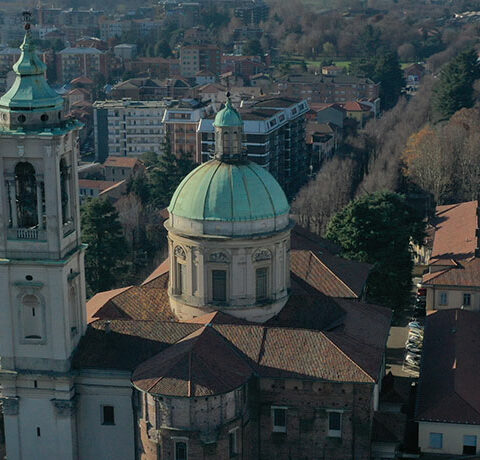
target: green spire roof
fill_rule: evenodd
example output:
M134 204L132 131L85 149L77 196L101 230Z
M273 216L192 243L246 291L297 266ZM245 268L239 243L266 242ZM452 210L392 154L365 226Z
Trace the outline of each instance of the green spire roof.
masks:
M218 112L215 118L214 123L214 127L228 127L243 126L243 121L238 111L232 105L229 97L228 97L224 108Z
M60 109L63 105L63 99L49 85L45 77L46 66L41 60L35 51L35 47L32 42L31 33L28 27L23 42L20 48L22 52L18 61L14 64L13 69L17 76L12 86L0 99L0 108L16 110L45 110Z
M265 169L253 162L237 163L228 163L216 160L211 160L201 165L194 170L183 180L174 193L168 209L170 213L177 216L195 220L225 221L234 222L260 220L277 217L289 213L289 205L283 190L273 176Z

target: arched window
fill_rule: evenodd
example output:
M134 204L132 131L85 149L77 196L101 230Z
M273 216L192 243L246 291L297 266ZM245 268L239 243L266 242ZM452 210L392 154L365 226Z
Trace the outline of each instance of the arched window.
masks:
M68 169L64 158L60 159L60 177L61 197L62 219L62 223L64 224L68 221L70 217L69 212L69 194L68 173Z
M227 154L231 153L230 150L230 136L228 132L224 132L223 135L223 154Z
M22 311L23 333L23 337L26 339L42 339L42 322L43 322L40 299L36 296L31 294L27 294L22 297Z
M15 170L16 196L17 218L17 224L19 228L31 228L38 225L37 198L37 186L34 167L29 162L21 162L16 165Z
M256 300L261 301L266 299L268 295L268 267L262 267L256 269Z

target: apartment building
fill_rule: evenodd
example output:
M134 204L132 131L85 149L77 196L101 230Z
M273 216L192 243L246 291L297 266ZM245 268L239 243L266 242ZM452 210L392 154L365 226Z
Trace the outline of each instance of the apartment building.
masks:
M57 66L57 77L59 82L69 82L73 79L80 76L84 76L90 78L94 78L95 74L100 73L107 76L107 55L105 52L95 48L85 48L81 47L75 48L66 48L58 53Z
M187 77L194 77L199 72L206 69L216 75L220 74L221 70L221 56L220 49L214 45L189 45L180 47L180 71L182 76Z
M315 102L328 103L354 101L363 99L370 100L378 100L380 84L373 81L367 78L361 78L348 75L317 75L308 73L288 75L279 80L277 88L281 94L289 97L300 98L304 98L311 102Z
M293 195L304 182L307 176L307 160L305 134L306 114L309 110L307 100L297 100L281 97L259 100L252 107L239 109L244 123L245 140L244 144L249 159L266 168L277 180L288 195ZM214 147L214 136L213 117L209 117L200 121L198 132L200 146L199 159L203 162L210 160Z
M122 156L138 156L148 151L153 151L158 154L162 153L165 137L165 133L163 120L167 104L162 101L137 101L129 99L119 100L95 101L94 106L94 131L96 160L103 162L109 155Z
M202 119L207 116L213 116L213 107L207 102L202 102L195 99L183 99L178 101L172 101L165 112L164 121L167 136L169 137L172 153L178 156L185 153L191 156L193 160L200 162L198 155L198 149L197 132L198 126Z

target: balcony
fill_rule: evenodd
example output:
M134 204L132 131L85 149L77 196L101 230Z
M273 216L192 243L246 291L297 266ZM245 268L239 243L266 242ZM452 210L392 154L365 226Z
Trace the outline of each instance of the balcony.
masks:
M46 231L44 230L33 229L23 228L13 228L9 229L8 228L7 237L8 240L20 240L41 241L46 241Z

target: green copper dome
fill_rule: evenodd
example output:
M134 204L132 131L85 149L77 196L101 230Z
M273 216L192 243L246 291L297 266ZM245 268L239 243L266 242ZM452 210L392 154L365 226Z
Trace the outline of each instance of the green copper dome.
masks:
M215 118L213 125L216 127L230 127L243 126L243 121L239 113L233 106L229 98L228 97L224 108L218 112Z
M261 220L284 215L289 212L289 205L282 189L278 183L268 171L253 162L229 163L216 160L211 160L196 168L183 180L174 193L168 209L172 215L190 219L233 222Z
M20 48L22 52L20 57L13 67L17 76L12 86L0 99L0 108L14 110L40 110L61 108L63 105L63 99L48 84L44 75L46 67L37 54L33 45L29 29Z

